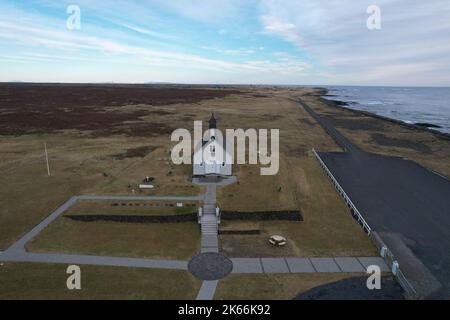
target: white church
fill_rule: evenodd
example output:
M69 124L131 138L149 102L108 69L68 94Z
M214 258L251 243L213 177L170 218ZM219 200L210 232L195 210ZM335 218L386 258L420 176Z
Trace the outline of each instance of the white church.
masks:
M232 166L231 155L226 149L226 142L221 132L217 128L217 122L213 113L209 122L209 131L203 138L200 144L195 147L194 156L193 175L198 177L201 176L232 176Z

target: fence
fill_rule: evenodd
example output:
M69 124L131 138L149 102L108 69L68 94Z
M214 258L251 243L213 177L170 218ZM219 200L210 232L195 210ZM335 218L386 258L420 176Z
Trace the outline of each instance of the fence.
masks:
M325 173L330 179L338 192L343 198L350 210L352 214L357 220L379 251L381 256L383 257L387 265L390 266L395 273L393 272L396 279L405 291L409 298L415 299L419 298L419 296L414 288L406 278L400 268L394 268L394 264L398 263L393 254L377 233L373 231L360 212L354 204L326 165L313 147L312 151Z
M324 170L326 174L331 180L333 184L338 192L344 199L344 200L349 208L350 208L351 212L362 226L366 233L370 236L370 235L372 231L370 227L361 214L344 190L340 185L331 172L314 149L312 150L316 158L319 162L321 166Z

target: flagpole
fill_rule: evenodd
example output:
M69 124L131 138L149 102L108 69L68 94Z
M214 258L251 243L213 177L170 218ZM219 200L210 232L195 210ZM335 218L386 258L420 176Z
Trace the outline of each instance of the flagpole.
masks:
M44 143L45 153L46 160L47 170L48 176L51 176L49 162L47 149L47 145L45 141Z

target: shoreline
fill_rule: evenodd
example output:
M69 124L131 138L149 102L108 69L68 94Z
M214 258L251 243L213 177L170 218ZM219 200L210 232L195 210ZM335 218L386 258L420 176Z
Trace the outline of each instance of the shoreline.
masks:
M346 102L338 100L328 100L323 97L328 94L329 90L325 88L317 88L321 91L318 95L320 101L328 105L336 108L345 110L350 111L356 114L367 116L378 119L386 121L406 127L410 129L418 130L419 131L431 133L447 140L450 140L450 134L431 128L415 124L408 123L403 121L388 117L375 114L371 112L350 108Z

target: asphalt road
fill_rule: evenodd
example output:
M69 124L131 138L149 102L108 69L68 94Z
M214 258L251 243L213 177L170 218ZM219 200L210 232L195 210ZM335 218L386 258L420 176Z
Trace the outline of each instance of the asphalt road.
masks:
M368 290L366 285L367 277L356 277L317 287L310 290L295 297L294 300L404 300L402 293L402 289L391 276L382 278L380 290Z
M450 181L434 173L414 162L400 158L384 156L365 152L357 148L328 122L303 103L306 111L313 115L331 136L346 152L325 153L318 152L322 159L369 224L373 231L377 232L399 261L402 270L418 292L429 298L450 298Z

